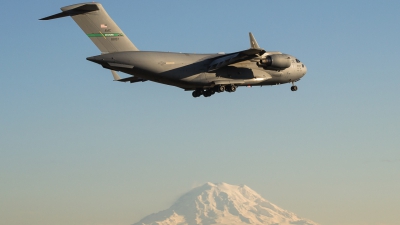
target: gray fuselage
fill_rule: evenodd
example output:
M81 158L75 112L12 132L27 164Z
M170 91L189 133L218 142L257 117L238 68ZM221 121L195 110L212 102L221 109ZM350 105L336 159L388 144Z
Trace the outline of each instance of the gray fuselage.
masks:
M209 69L210 63L219 57L223 57L225 54L194 54L180 53L160 52L138 51L129 51L125 52L118 52L100 55L87 58L89 60L97 63L108 69L119 71L132 75L140 77L147 80L170 85L182 88L186 90L194 90L198 88L208 88L217 85L253 86L282 84L297 81L306 74L307 70L306 66L293 56L286 55L291 61L290 67L280 70L265 69L259 66L257 62L262 58L272 54L277 54L277 52L267 52L258 58L254 58L236 63L211 71Z
M215 93L228 92L235 92L238 86L251 86L274 85L292 82L291 91L297 91L297 87L294 83L306 74L307 70L304 64L293 56L279 52L267 52L259 46L253 34L249 32L250 49L244 50L227 54L196 54L161 52L140 51L129 39L108 14L100 3L92 2L90 3L80 3L62 7L61 12L41 19L42 20L49 20L71 16L85 34L100 50L101 55L90 57L86 59L101 65L105 68L110 69L115 81L133 83L146 80L178 87L187 90L193 90L192 97L209 97ZM132 76L121 79L115 71L120 71Z

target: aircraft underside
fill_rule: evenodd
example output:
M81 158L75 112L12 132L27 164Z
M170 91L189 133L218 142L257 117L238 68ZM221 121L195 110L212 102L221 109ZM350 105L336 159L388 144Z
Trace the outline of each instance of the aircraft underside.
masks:
M153 73L135 68L127 69L116 67L112 67L105 63L103 67L116 71L120 71L131 75L143 78L144 79L139 81L147 81L147 80L159 83L178 87L183 89L186 91L192 91L192 97L201 97L199 96L209 97L217 93L227 92L231 93L236 91L238 87L243 86L251 87L254 86L263 86L278 85L288 83L292 83L291 90L296 92L298 88L294 83L301 79L295 75L295 71L288 70L278 71L261 70L256 67L250 68L230 66L228 69L222 69L218 71L210 73L204 72L196 74L189 73L187 74L171 74L167 72L163 74L159 73Z

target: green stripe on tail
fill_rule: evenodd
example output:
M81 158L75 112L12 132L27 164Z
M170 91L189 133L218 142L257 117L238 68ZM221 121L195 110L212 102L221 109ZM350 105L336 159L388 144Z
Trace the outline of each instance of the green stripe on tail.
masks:
M90 33L92 34L87 34L88 37L120 37L124 35L121 33Z

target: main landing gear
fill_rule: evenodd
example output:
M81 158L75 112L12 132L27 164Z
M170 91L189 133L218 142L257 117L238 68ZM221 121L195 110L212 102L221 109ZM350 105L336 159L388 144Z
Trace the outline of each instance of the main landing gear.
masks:
M216 93L220 93L225 91L230 92L235 92L237 88L235 85L225 85L227 86L221 85L217 85L212 88L204 89L201 88L196 90L192 92L192 96L196 98L201 96L202 95L205 97L209 97L215 94Z
M298 88L295 84L294 86L294 82L292 82L291 91L297 91L298 89Z

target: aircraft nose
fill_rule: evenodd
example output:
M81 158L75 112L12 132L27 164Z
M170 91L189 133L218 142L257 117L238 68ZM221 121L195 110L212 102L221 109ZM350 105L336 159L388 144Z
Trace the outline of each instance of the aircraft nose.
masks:
M303 63L304 70L303 68L304 73L303 76L307 73L307 68Z

